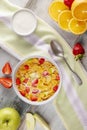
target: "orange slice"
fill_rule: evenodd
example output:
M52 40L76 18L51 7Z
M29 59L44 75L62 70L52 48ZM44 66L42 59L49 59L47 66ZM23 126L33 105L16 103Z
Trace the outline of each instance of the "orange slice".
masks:
M84 21L79 21L74 18L72 18L69 23L69 30L73 33L77 35L81 34L85 32L87 27L87 23Z
M72 12L73 17L80 21L86 21L87 19L87 0L75 0L72 4L71 10Z
M62 10L70 9L64 4L64 2L56 0L56 1L51 2L51 4L49 6L49 14L51 18L57 22L58 20L58 16Z
M68 22L69 24L69 22L72 18L72 14L70 10L65 10L61 12L58 17L58 25L64 30L69 31Z

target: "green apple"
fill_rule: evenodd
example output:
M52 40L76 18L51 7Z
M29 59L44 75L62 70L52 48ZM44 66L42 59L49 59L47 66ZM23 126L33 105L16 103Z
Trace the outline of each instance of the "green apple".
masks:
M44 130L51 130L48 124L41 116L36 113L35 112L34 117L39 124L41 124L42 128L44 128Z
M26 127L26 129L29 130L34 130L35 128L35 120L32 114L31 113L27 113L25 118L26 122L25 121Z
M20 126L19 130L35 130L35 121L34 116L30 113L26 113L25 118L23 120L21 125Z
M20 123L20 115L19 114L14 108L6 107L7 108L2 108L0 111L0 130L17 130L18 127Z

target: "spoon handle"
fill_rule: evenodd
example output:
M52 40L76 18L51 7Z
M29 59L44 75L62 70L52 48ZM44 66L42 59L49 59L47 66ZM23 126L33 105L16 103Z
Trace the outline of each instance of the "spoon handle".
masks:
M82 83L82 81L81 78L76 74L78 73L74 72L66 60L64 56L63 58L64 60L67 65L71 71L72 73L72 75L74 79L78 84L79 85L83 84Z

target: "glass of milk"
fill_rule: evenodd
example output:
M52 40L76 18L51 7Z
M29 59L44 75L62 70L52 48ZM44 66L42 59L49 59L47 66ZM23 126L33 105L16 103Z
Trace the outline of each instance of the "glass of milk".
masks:
M29 35L34 32L37 26L37 19L35 15L31 10L27 9L21 9L19 10L13 14L12 19L12 27L15 33L16 32L18 35L25 36Z

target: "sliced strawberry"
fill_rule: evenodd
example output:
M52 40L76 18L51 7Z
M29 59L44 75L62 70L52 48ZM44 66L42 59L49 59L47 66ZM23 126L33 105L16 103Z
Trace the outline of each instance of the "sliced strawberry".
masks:
M58 74L56 77L56 80L60 80L60 76Z
M74 0L64 0L64 4L68 6L70 10L72 4Z
M46 76L50 74L46 71L44 71L43 74L43 76Z
M45 60L44 58L40 58L39 61L40 64L42 64L46 61Z
M26 87L26 92L29 93L30 92L30 88L28 87Z
M73 50L72 51L75 56L76 61L77 60L82 58L85 52L85 51L82 45L80 44L82 43L77 42L79 43L74 44Z
M25 83L29 82L28 81L28 78L27 78L22 81Z
M38 79L36 79L32 81L32 86L35 87L36 87L38 83Z
M29 68L29 66L28 65L24 65L24 67L27 71Z
M5 64L2 69L2 71L4 74L8 74L7 75L12 73L12 69L10 63L9 62L5 63Z
M30 100L33 101L37 101L38 100L37 96L33 95L32 94Z
M16 85L20 85L21 83L21 82L20 78L16 78Z
M10 78L6 78L2 77L4 78L0 78L0 84L1 84L6 88L11 88L12 86L12 79Z
M33 89L32 92L34 94L36 94L40 91L37 89Z
M21 90L19 91L22 96L25 96L26 95L26 91L25 90Z
M58 85L57 85L53 87L53 90L56 92L58 88Z

